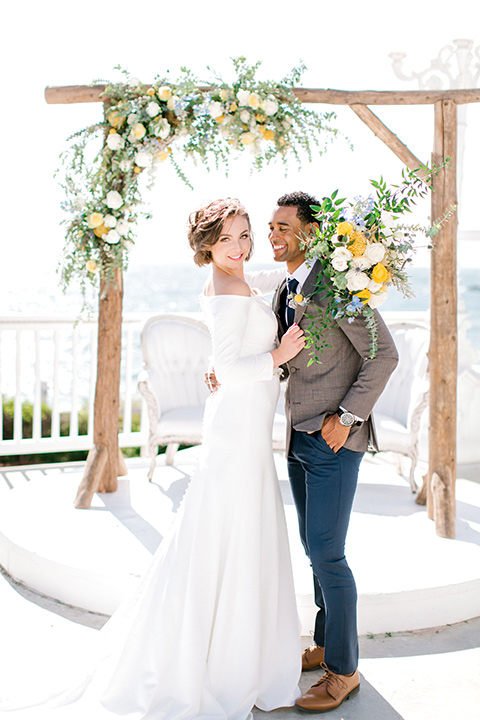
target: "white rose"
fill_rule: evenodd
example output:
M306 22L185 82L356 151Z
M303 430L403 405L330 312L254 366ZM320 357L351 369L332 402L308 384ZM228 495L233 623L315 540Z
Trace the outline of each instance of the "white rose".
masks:
M405 235L403 230L399 229L397 229L393 231L393 238L396 240L403 240Z
M384 246L380 243L371 243L367 245L363 257L367 258L371 263L371 264L375 264L382 261L385 255L385 250Z
M382 291L375 294L372 294L369 299L367 304L373 309L379 307L387 298L388 293L386 291Z
M335 270L340 271L347 270L348 266L348 261L353 257L349 249L345 247L336 248L331 257L331 263Z
M393 218L393 214L392 212L382 211L381 214L381 222L384 227L391 229L393 225L395 222Z
M247 110L243 110L240 114L240 118L243 123L249 123L250 119L250 112Z
M116 227L116 231L122 236L126 236L129 232L129 223L124 219L122 219L118 221Z
M107 137L106 143L109 149L113 151L120 150L124 148L125 142L122 136L117 133L110 133Z
M261 103L261 107L267 116L275 115L278 110L278 102L272 98L268 98Z
M140 82L139 78L134 76L133 77L129 77L127 84L132 87L137 87Z
M346 273L347 285L348 290L354 292L362 290L366 288L370 280L368 276L365 273L358 269L351 269Z
M250 92L240 89L237 93L237 98L240 106L248 105L250 97Z
M117 230L113 229L111 229L106 235L102 236L104 240L110 244L116 244L120 241L121 237Z
M224 109L220 102L213 102L208 105L209 114L214 118L220 117L224 112Z
M105 204L110 208L115 210L120 208L123 204L123 199L118 191L109 191L106 197Z
M178 100L179 100L179 97L177 96L172 96L172 97L168 99L167 104L168 109L174 111Z
M121 171L123 172L127 172L130 168L132 164L130 160L126 159L122 159L119 163L118 165Z
M157 116L160 112L160 108L158 104L156 102L152 101L147 105L146 110L147 114L151 117L153 118Z
M138 167L147 168L152 162L151 154L144 150L140 150L142 151L137 152L135 156L135 163Z
M162 118L155 127L154 131L156 136L162 139L166 139L170 133L171 127L167 120L164 118Z
M369 289L371 293L377 293L383 287L383 283L376 283L375 281L371 280L370 279L369 285L368 283L367 289Z
M137 114L133 113L132 113L128 115L127 119L127 123L130 125L132 125L136 123L138 118Z
M110 228L114 228L117 224L117 220L113 215L109 214L104 219L103 223L106 227Z

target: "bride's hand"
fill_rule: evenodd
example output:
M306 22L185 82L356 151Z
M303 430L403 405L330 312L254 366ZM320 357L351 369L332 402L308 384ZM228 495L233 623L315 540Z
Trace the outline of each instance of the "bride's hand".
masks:
M274 363L274 367L278 367L294 357L302 350L305 345L305 337L303 331L295 322L287 331L283 336L279 347L272 352Z

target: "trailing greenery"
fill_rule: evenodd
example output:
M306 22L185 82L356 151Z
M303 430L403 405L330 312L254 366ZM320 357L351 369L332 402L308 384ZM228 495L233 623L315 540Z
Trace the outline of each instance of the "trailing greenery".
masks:
M309 109L296 98L292 88L299 82L304 66L297 67L278 82L257 80L256 75L260 63L249 66L243 56L233 60L236 78L230 86L216 75L204 84L185 68L174 83L169 77L157 77L152 85L145 85L124 71L125 82L108 84L102 96L105 111L103 120L76 133L70 139L70 146L62 155L64 170L62 185L66 195L63 208L66 212L66 242L61 272L64 289L73 277L78 278L84 291L87 282L97 283L99 279L113 280L115 269L126 267L130 248L135 240L135 229L141 202L140 176L146 172L152 184L156 166L166 161L172 162L183 182L190 183L179 163L182 155L207 165L212 160L217 167L221 164L228 168L229 157L244 151L251 153L253 169L259 169L276 158L284 162L291 156L299 163L305 158L311 159L313 150L321 154L327 143L338 133L329 123L334 114L321 114Z

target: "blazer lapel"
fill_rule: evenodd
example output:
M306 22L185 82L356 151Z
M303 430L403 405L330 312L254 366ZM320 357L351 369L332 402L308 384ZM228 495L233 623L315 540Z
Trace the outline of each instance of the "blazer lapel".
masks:
M315 292L318 275L321 269L321 263L317 260L314 264L302 288L302 295L305 297L311 295ZM306 306L305 305L299 306L295 309L295 322L298 324L302 318L306 310Z
M285 317L282 317L282 306L281 302L282 292L284 292L286 287L286 278L280 284L277 289L274 295L272 302L272 308L277 318L280 339L286 330L286 322Z

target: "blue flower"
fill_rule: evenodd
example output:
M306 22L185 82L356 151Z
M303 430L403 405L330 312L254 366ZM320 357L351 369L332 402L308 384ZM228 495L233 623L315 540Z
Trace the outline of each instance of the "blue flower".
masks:
M359 297L355 295L345 309L349 312L355 313L363 307L363 303Z

